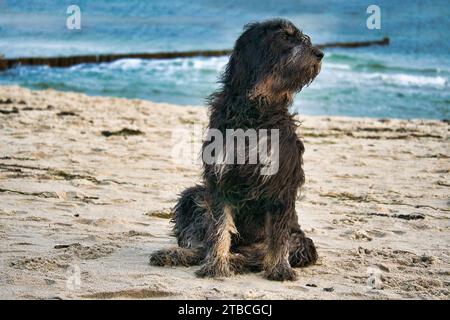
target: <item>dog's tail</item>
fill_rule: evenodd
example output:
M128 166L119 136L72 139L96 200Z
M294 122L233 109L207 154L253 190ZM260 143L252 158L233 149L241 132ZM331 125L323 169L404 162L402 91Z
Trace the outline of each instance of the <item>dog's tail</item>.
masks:
M189 248L201 245L205 236L207 226L206 222L205 195L205 187L201 185L197 185L184 190L181 194L177 204L176 205L173 210L174 214L172 221L174 224L173 232L177 239L179 247Z

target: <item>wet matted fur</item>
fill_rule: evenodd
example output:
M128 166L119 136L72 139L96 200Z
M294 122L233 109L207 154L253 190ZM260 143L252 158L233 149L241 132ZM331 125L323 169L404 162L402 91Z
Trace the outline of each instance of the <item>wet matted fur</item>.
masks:
M313 81L320 71L323 52L312 45L309 38L300 31L289 21L277 19L247 25L236 43L221 81L222 87L210 97L209 109L210 113L209 128L219 129L225 135L225 129L279 129L279 167L277 173L269 176L260 175L262 164L226 164L217 171L217 165L203 164L203 184L186 189L181 195L174 209L174 233L177 238L179 247L157 251L150 256L150 263L158 266L191 265L202 265L196 275L203 277L219 277L252 271L264 271L267 278L273 280L294 280L297 273L291 267L304 267L317 261L317 254L313 241L305 236L299 225L294 203L300 187L304 182L304 173L302 167L303 144L296 134L297 123L288 109L292 103L294 94ZM204 141L203 150L210 142Z

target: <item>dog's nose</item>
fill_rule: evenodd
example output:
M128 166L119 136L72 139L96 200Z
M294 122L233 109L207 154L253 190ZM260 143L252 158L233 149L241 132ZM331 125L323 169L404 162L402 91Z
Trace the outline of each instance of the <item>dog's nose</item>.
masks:
M321 50L316 48L314 51L314 55L320 60L324 57L324 52Z

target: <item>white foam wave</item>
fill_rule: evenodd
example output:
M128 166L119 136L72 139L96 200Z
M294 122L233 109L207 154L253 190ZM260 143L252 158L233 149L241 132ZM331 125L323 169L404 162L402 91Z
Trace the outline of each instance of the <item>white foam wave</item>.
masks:
M328 63L324 65L323 66L324 70L325 68L341 70L351 70L351 66L350 65L335 63Z
M109 67L113 69L130 70L135 70L141 68L143 64L143 59L138 59L128 58L126 59L122 59L109 63Z
M134 59L132 58L122 59L109 63L105 63L100 67L115 70L122 70L124 71L141 69L147 71L167 72L170 73L174 71L187 71L191 70L208 71L213 71L217 72L221 71L227 62L228 58L226 57L216 57L208 58L196 57L194 58L159 59Z
M428 76L413 75L403 74L386 74L376 73L369 76L371 78L375 79L379 79L386 83L395 85L406 86L431 87L435 87L440 88L445 87L448 81L447 78L440 76L434 76L436 77Z

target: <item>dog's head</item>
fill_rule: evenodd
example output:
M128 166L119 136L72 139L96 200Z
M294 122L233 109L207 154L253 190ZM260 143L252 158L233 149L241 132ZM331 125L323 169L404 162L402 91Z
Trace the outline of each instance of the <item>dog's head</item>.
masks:
M243 33L237 40L223 79L226 86L236 94L246 94L250 99L264 98L270 101L277 101L286 97L291 99L294 94L313 81L320 71L321 63L324 53L318 48L312 45L309 37L301 32L295 25L286 20L278 19L257 23L252 23L246 26Z

